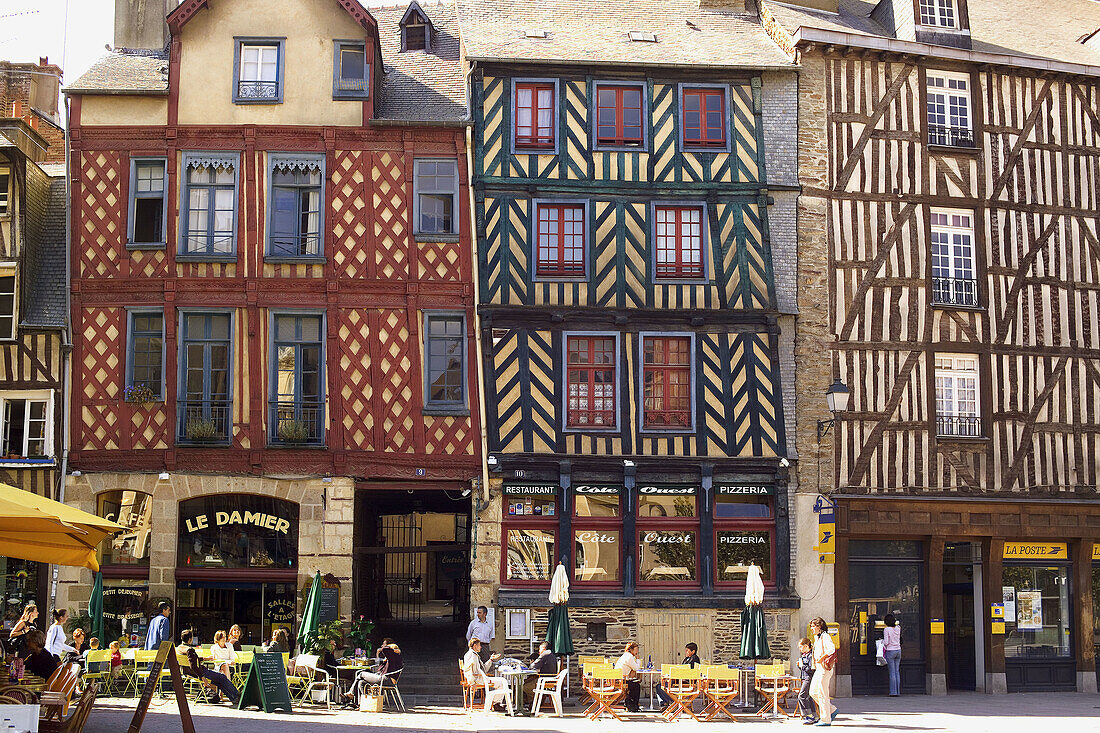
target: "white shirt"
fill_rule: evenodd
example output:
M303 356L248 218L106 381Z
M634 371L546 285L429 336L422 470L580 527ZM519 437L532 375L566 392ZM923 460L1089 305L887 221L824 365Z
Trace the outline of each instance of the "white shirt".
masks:
M211 659L220 667L222 663L235 664L235 652L232 647L227 644L224 648L215 643L210 647Z
M488 661L483 664L477 652L469 648L463 659L463 671L467 682L471 684L478 683L483 677L487 676L487 672L493 662Z
M618 660L614 666L622 672L624 678L629 679L637 677L640 669L640 660L629 652L625 652Z
M66 652L72 652L76 649L65 642L66 635L61 624L52 624L48 630L46 640L45 649L59 658L62 658Z
M473 638L479 639L482 643L487 644L491 642L495 637L495 632L494 625L487 617L485 621L481 621L475 617L469 624L466 634L467 641Z
M822 666L822 659L836 651L835 645L829 633L823 632L815 636L813 651L813 658L816 666Z

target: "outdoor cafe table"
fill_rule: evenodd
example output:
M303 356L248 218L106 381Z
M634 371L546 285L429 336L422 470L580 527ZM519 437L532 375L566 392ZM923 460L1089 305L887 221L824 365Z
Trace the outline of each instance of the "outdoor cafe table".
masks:
M350 663L337 664L335 668L336 670L335 687L338 697L343 691L340 684L340 674L341 670L349 672L349 684L353 684L357 671L370 670L377 661L374 659L367 659L360 662L353 661ZM342 702L339 696L337 702Z
M768 681L772 682L773 694L773 708L771 712L763 717L768 720L775 720L790 716L780 712L780 708L778 707L779 687L779 682L790 682L796 678L788 674L784 674L779 676L767 675L757 675L757 681Z
M525 716L527 713L523 702L522 689L525 679L529 676L537 674L534 670L523 668L516 668L506 669L498 668L497 673L508 680L512 691L513 711L513 716Z
M657 685L661 675L661 670L658 668L644 668L639 671L640 680L647 681L649 691L650 703L648 710L650 712L659 712L664 708L657 706L655 693Z

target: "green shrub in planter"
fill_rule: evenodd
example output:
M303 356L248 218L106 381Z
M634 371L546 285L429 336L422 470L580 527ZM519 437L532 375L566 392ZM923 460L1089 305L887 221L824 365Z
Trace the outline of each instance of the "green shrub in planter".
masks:
M279 423L278 430L278 436L281 441L289 443L303 443L309 440L310 434L309 426L306 422L298 420L284 420Z
M200 442L204 442L216 440L220 437L217 425L214 420L208 419L195 419L187 421L185 428L186 437L190 440Z

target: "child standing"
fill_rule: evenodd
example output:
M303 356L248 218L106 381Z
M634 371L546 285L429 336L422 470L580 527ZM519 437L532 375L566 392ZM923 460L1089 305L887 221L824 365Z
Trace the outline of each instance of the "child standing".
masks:
M800 674L801 684L797 699L799 709L802 713L804 724L813 724L817 722L818 718L815 704L810 696L810 684L813 674L812 643L808 638L801 638L799 645L800 658L797 665Z
M110 678L112 681L121 674L121 670L122 662L120 646L118 640L110 642L109 648L111 652L110 665Z

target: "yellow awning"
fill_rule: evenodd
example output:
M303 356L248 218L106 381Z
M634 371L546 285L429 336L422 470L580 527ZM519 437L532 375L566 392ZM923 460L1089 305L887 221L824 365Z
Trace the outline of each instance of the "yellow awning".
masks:
M116 523L47 498L0 483L0 555L41 562L89 568L94 571L99 569L96 548L102 540L126 528Z

